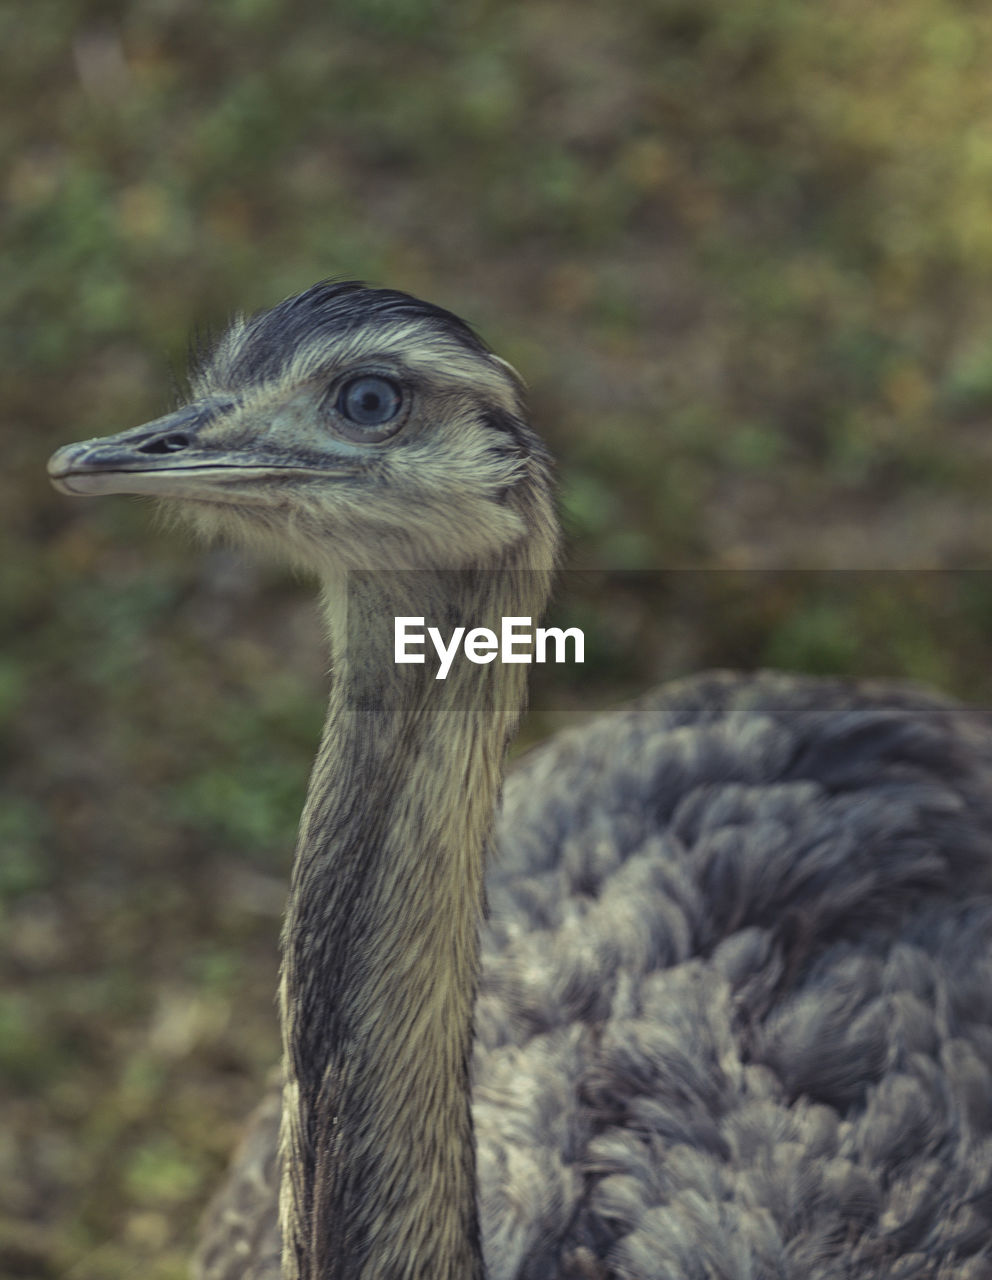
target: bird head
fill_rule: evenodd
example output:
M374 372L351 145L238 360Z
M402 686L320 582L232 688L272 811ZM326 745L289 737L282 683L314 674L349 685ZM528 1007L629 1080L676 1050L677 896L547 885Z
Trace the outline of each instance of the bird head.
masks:
M61 448L48 463L54 486L68 494L144 493L167 501L207 536L224 535L265 548L326 576L349 570L497 567L511 557L520 567L550 568L556 548L549 455L524 417L519 379L458 316L405 294L349 282L319 284L263 313L235 321L191 376L191 400L180 409L143 426Z

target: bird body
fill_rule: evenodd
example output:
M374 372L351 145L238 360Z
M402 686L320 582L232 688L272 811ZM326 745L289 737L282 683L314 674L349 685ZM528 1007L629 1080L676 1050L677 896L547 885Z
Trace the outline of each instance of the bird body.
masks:
M259 1113L229 1182L210 1210L194 1273L205 1280L590 1280L692 1277L978 1277L992 1275L992 740L984 718L913 690L771 676L709 675L677 685L559 736L521 759L501 786L503 757L525 701L523 668L495 663L454 671L447 681L392 663L392 618L423 615L452 622L542 613L557 555L548 454L525 419L517 379L456 317L398 293L325 284L231 329L194 382L192 405L145 428L59 451L49 469L66 492L151 492L174 499L199 528L278 550L318 573L334 668L330 706L301 824L282 945L283 1081Z
M985 720L912 689L771 675L711 674L675 685L534 748L508 773L493 836L476 1026L473 1097L482 1239L489 1280L695 1277L983 1277L990 1268L992 913L988 892L991 754ZM196 1274L207 1280L275 1280L279 1273L275 1146L278 1092L267 1098L211 1212Z

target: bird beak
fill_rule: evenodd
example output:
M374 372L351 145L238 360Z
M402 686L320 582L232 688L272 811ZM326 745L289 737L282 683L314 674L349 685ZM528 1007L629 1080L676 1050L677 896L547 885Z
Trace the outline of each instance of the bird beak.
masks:
M289 458L274 447L242 450L221 442L225 417L234 406L231 401L218 402L201 400L147 424L116 434L69 445L57 451L48 462L48 475L55 488L66 494L88 496L123 493L219 501L243 501L262 494L266 478L320 474L327 477L345 474L339 465ZM204 430L216 423L219 430Z
M206 479L206 472L217 472L219 458L197 444L197 432L217 413L217 406L194 404L139 427L116 434L65 446L56 452L48 462L48 474L54 486L63 493L88 496L119 493L180 494L185 493L191 478Z

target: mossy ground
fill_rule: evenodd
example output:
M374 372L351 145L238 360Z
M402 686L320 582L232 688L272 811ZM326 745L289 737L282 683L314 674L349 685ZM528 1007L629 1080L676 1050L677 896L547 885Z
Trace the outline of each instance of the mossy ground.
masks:
M0 1277L175 1280L182 1275L197 1215L277 1052L272 996L282 888L324 696L322 645L307 586L221 549L201 551L158 529L140 501L70 502L47 488L43 462L54 446L151 418L171 402L191 329L272 302L326 275L354 276L419 292L467 316L529 379L534 414L559 456L572 564L642 571L679 565L702 571L648 593L614 581L572 607L594 633L589 685L572 697L605 699L700 665L764 665L921 678L968 698L988 699L992 588L985 573L992 547L992 15L958 1L648 0L612 8L595 1L351 0L331 6L236 0L201 7L184 0L41 0L0 12L5 272L0 306L4 463L0 481L0 749L5 767L0 804ZM903 570L887 575L753 575L757 567Z

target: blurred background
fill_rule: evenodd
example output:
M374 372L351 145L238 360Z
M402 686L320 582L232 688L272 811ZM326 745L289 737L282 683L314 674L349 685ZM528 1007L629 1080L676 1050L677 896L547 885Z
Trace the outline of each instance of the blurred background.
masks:
M190 336L335 274L421 293L467 317L529 380L534 416L559 457L571 564L592 569L694 568L686 578L600 578L601 597L571 607L595 633L590 671L574 700L609 700L672 674L714 664L902 675L972 699L990 697L992 531L992 13L966 0L645 0L609 7L599 1L345 0L335 3L41 0L0 9L5 264L0 298L3 470L0 476L0 1081L0 1277L179 1280L197 1220L277 1051L273 1002L279 918L295 825L322 717L326 666L309 586L273 568L160 531L140 500L69 501L47 488L43 462L56 445L151 419L175 402ZM525 737L549 727L538 713Z

